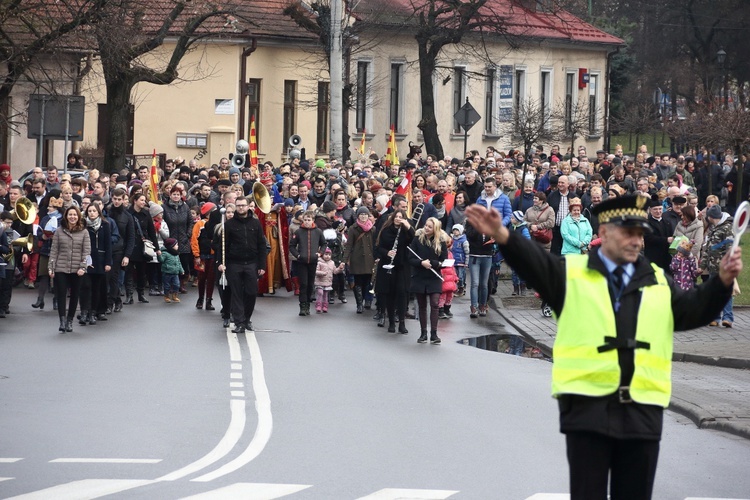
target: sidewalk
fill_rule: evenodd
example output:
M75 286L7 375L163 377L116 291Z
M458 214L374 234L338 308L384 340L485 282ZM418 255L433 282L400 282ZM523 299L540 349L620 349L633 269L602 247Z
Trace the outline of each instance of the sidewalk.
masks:
M687 416L701 428L710 428L725 431L750 439L750 308L738 308L734 310L735 320L732 328L716 327L705 327L685 332L674 332L673 394L669 409ZM526 338L528 342L537 346L546 354L551 355L557 328L553 318L546 318L541 314L540 303L531 293L526 297L513 297L511 280L500 280L496 295L490 297L490 305L505 321L507 325Z

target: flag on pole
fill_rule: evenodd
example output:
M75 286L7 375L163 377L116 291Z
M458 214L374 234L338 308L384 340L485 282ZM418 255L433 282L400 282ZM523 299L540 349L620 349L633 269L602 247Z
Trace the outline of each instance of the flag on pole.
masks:
M365 156L366 133L366 132L367 131L363 130L362 136L359 148L358 150L360 155L363 157Z
M257 178L258 172L258 157L257 146L256 127L255 118L254 114L251 118L250 133L250 168L254 173Z
M394 165L399 165L399 160L397 148L395 138L395 125L392 124L391 126L389 139L385 163L387 167Z
M159 197L158 187L159 183L158 168L158 162L155 148L153 151L152 162L150 173L150 190L149 188L150 201L155 202L153 203L161 204Z
M407 201L407 215L411 218L412 196L412 170L408 169L406 174L401 180L398 186L396 187L395 194L403 195Z

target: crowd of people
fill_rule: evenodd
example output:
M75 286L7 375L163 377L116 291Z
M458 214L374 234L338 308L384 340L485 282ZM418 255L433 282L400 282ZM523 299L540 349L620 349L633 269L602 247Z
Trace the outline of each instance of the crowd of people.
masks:
M7 265L0 289L0 317L8 311L14 283L39 290L34 308L43 309L50 289L62 332L70 332L80 302L79 324L95 324L125 306L161 295L167 303L179 303L190 285L198 287L197 309L214 310L214 293L219 292L224 326L234 320L236 331L249 328L256 297L286 289L298 296L300 316L328 313L328 305L353 295L358 315L374 308L377 325L407 334L406 319L420 319L420 341L438 342L438 319L450 319L453 295L470 294L469 317L485 317L503 257L495 241L466 220L465 209L473 203L500 212L503 225L556 255L585 254L600 243L594 208L605 200L635 194L649 196L651 234L644 236L644 253L686 289L716 273L733 220L729 213L750 188L750 163L730 152L651 155L644 146L632 159L618 145L610 155L598 150L590 159L584 146L563 155L555 145L547 154L540 145L529 156L517 151L470 151L462 158L425 156L415 147L401 165L388 165L375 155L343 163L295 159L275 167L269 160L255 168L232 166L227 157L211 167L176 157L157 171L160 180L153 194L149 165L105 175L92 168L74 179L55 168L35 168L23 184L12 180L8 165L0 165L0 200L5 228L0 244ZM23 222L13 213L17 199L25 196L37 208L36 220ZM252 193L256 182L264 186L272 207L265 211L257 207ZM530 287L513 269L513 295L526 296ZM712 324L732 327L732 300ZM10 246L11 240L33 235L33 246ZM79 155L70 154L69 167L85 169ZM552 312L545 302L543 314Z

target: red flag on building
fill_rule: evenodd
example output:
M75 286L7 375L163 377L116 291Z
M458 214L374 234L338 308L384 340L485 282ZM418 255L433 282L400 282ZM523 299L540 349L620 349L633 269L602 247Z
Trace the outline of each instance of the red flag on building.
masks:
M153 203L161 204L159 197L159 193L158 189L159 184L158 165L156 151L154 148L153 153L152 162L150 174L150 187L149 191L150 197L150 201L155 202Z

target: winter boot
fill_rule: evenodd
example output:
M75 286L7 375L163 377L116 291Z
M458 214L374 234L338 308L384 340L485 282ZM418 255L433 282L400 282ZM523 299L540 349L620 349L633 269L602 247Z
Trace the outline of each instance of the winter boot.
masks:
M448 317L445 313L445 309L444 307L440 307L439 309L438 316L439 319L448 319Z
M203 309L203 304L204 298L201 296L199 296L196 303L196 309Z
M306 302L305 305L305 315L308 316L310 315L310 306L311 306L310 302Z
M395 321L394 317L390 316L389 315L388 322L389 322L388 329L387 331L390 333L395 333L396 329L395 325Z
M139 291L138 294L138 301L141 303L149 303L148 299L147 299L142 291Z
M405 325L405 321L400 321L399 324L398 329L399 333L404 334L408 334L408 331Z
M355 286L354 291L355 298L356 304L356 310L357 314L362 314L364 309L364 302L362 288L358 286Z
M425 343L428 341L427 332L426 330L422 330L421 333L420 337L418 338L417 342L421 344L421 343Z
M517 284L513 284L513 290L512 295L515 296L519 295L520 293L519 285Z
M306 314L305 309L307 304L305 303L299 303L299 311L298 315L301 316L305 316Z
M59 319L60 322L59 327L59 332L64 334L66 331L66 322L65 318L61 316Z
M126 294L126 299L124 302L124 304L128 305L132 305L134 302L133 297L133 293L131 292Z
M170 303L172 302L171 298L171 294L169 293L164 293L164 300L166 303Z
M90 325L96 325L97 323L97 315L95 311L89 311L87 317L89 326Z
M207 298L205 302L205 308L207 311L211 311L215 310L215 308L212 304L212 300L211 298Z
M451 311L451 305L447 304L444 307L444 311L447 318L449 319L453 318L453 315Z
M32 308L35 308L44 309L44 298L42 297L37 297L37 301L33 304L32 303Z
M66 320L65 331L68 332L72 332L73 330L73 318L67 318Z
M430 343L436 345L441 343L441 339L438 336L436 331L434 330L430 332Z
M520 296L526 296L527 290L526 284L525 283L521 283L520 286Z
M88 311L81 311L79 322L80 325L87 325L88 321L89 313Z
M172 295L172 300L174 303L178 303L181 302L180 297L179 299L178 294L177 292L173 292Z

